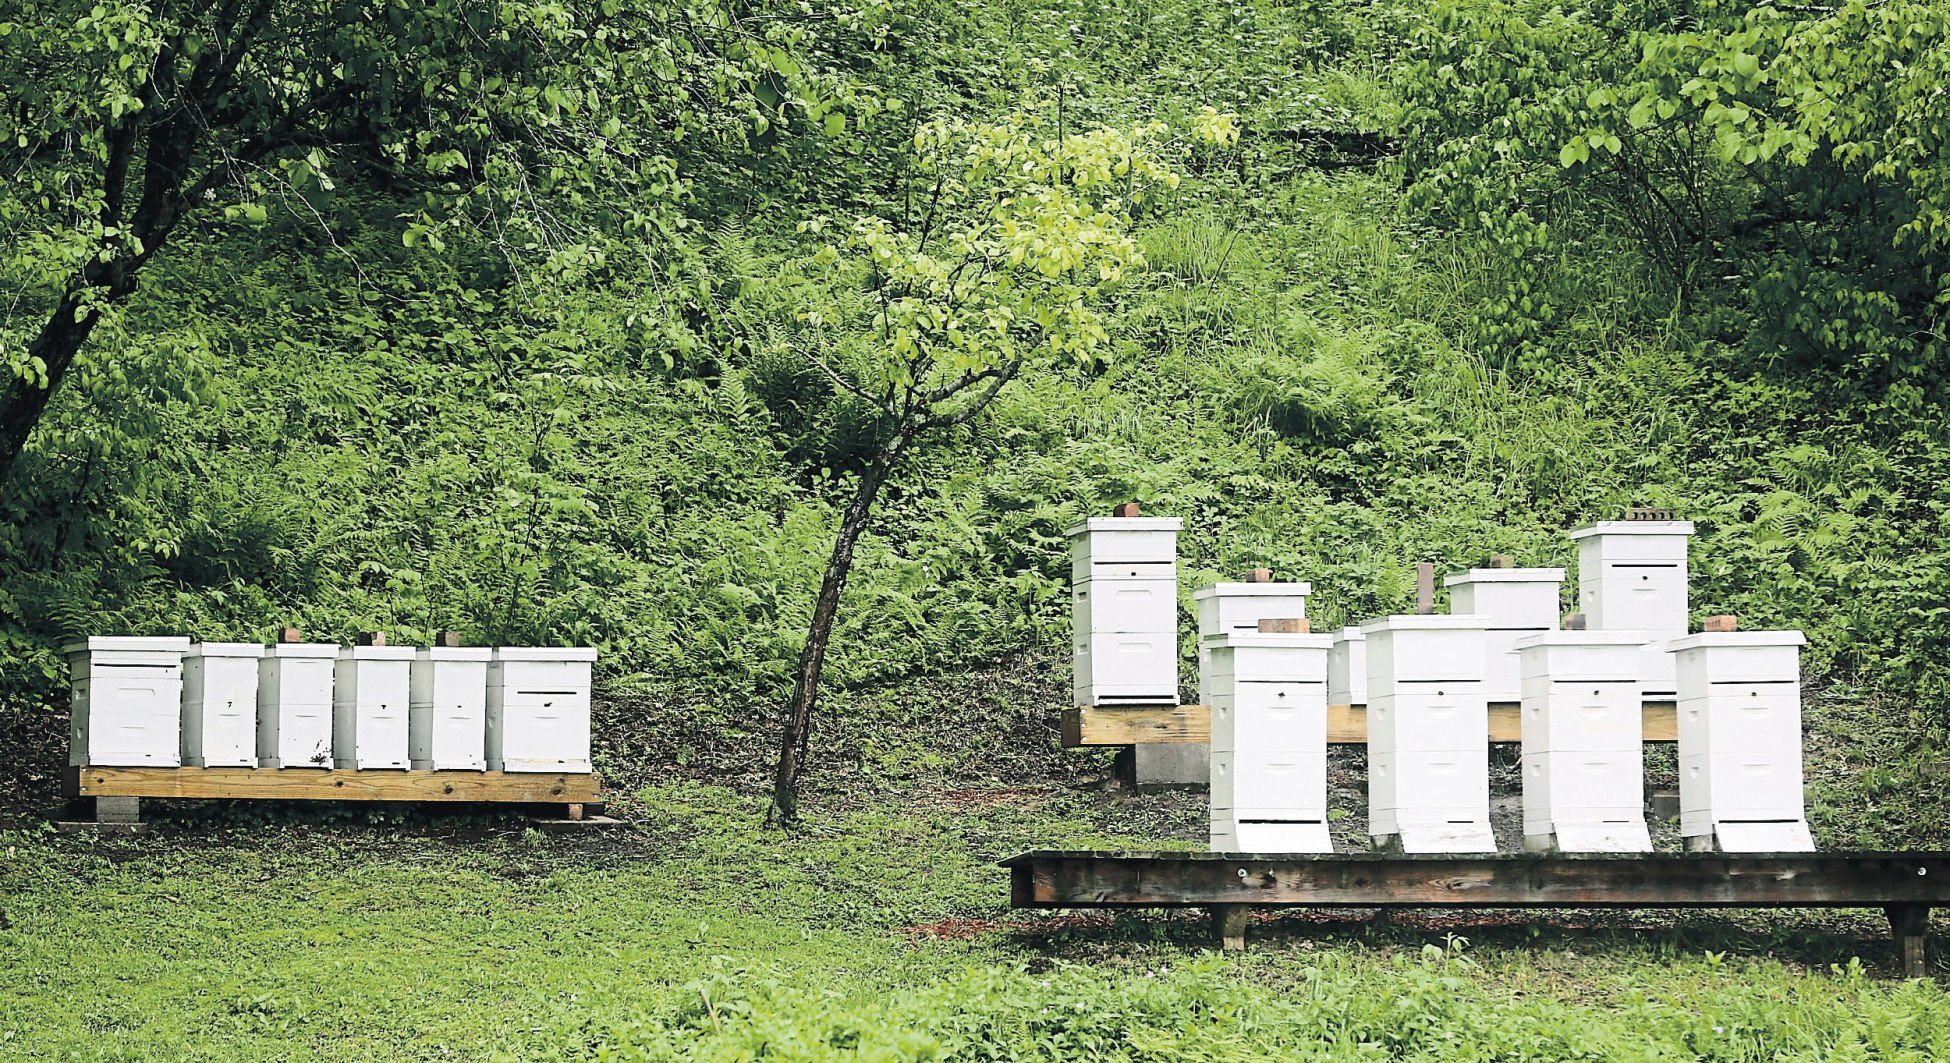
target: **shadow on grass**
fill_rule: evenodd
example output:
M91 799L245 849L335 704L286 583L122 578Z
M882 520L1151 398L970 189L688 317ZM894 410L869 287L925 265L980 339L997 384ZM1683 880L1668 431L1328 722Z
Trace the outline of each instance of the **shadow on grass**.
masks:
M1453 938L1465 939L1472 954L1534 950L1590 959L1677 959L1775 961L1794 969L1821 970L1857 959L1879 974L1900 978L1900 960L1882 911L1865 909L1769 911L1575 910L1541 912L1511 909L1485 909L1462 912L1409 909L1288 909L1255 913L1248 929L1248 951L1301 952L1318 949L1365 949L1386 953L1445 945ZM1005 932L1007 944L1022 951L1032 965L1105 960L1134 948L1215 949L1218 939L1210 917L1203 909L1037 915L1027 913L980 928ZM972 937L968 920L943 937ZM1933 971L1946 970L1942 956L1933 956ZM908 928L929 937L928 928Z

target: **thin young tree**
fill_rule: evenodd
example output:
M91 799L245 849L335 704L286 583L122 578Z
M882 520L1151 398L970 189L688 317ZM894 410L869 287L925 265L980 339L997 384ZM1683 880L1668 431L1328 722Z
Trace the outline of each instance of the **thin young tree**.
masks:
M776 761L769 821L788 824L798 816L800 780L829 644L855 553L881 490L919 439L971 422L1025 374L1084 363L1097 356L1107 337L1099 306L1108 288L1144 263L1132 230L1132 208L1159 189L1176 187L1180 178L1165 160L1172 143L1162 122L1054 136L1026 116L997 124L937 119L918 128L909 169L918 181L914 208L902 223L874 215L853 220L840 247L821 252L828 265L859 270L869 293L858 311L804 312L800 350L834 387L871 409L880 429L841 518L797 662ZM1230 116L1205 108L1194 124L1192 136L1211 143L1231 142L1238 134Z

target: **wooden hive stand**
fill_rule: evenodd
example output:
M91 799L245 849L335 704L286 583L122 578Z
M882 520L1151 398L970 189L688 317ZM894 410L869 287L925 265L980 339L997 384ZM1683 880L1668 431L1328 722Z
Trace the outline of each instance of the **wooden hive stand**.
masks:
M599 776L594 773L520 773L460 770L376 770L224 767L126 767L88 766L70 768L64 781L68 797L92 807L92 821L57 821L58 828L71 830L89 828L105 832L136 833L146 826L139 817L143 798L368 801L518 804L548 809L556 815L537 819L537 826L572 829L581 825L610 825L619 822L599 814L603 801Z

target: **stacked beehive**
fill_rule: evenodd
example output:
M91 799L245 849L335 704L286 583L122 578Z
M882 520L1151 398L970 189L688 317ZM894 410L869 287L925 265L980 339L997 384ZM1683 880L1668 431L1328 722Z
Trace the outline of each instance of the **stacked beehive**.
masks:
M1566 630L1537 633L1517 641L1522 673L1521 722L1523 831L1525 848L1538 851L1597 852L1652 851L1643 809L1642 639L1636 632Z
M1643 695L1648 699L1663 700L1677 697L1676 676L1672 654L1666 648L1667 641L1686 635L1689 627L1688 540L1694 531L1692 522L1664 519L1632 519L1601 522L1569 534L1579 547L1579 608L1593 630L1641 631L1647 638L1642 652Z
M1406 853L1495 852L1496 846L1488 816L1488 701L1485 691L1485 617L1467 614L1392 616L1364 622L1368 662L1367 730L1369 759L1370 833L1377 848L1397 848Z
M1261 619L1304 619L1306 599L1312 588L1307 582L1273 582L1270 570L1261 568L1248 572L1244 581L1219 583L1195 591L1193 595L1198 622L1200 679L1199 696L1200 703L1210 703L1211 692L1206 680L1211 650L1225 634L1257 634Z
M1251 631L1225 631L1206 639L1209 655L1205 678L1211 709L1211 847L1216 851L1263 852L1332 852L1326 816L1326 657L1331 641L1328 636L1307 634L1299 618L1262 618Z
M1678 688L1678 730L1681 791L1681 832L1690 848L1738 852L1812 851L1813 847L1804 807L1798 649L1806 640L1800 631L1735 632L1728 621L1711 630L1672 640Z
M1559 628L1561 586L1565 571L1557 568L1519 568L1497 565L1487 568L1476 568L1446 577L1445 583L1451 590L1451 613L1485 616L1485 691L1488 701L1501 704L1520 700L1522 670L1515 644L1520 638Z
M278 644L193 643L187 638L95 637L65 647L71 661L71 762L78 766L152 766L389 769L419 768L578 773L590 772L590 691L595 649L515 648L488 649L387 647L380 638L356 647L301 642L290 630Z
M191 641L180 637L110 637L93 637L64 647L70 661L71 689L71 764L82 765L93 763L172 766L181 764L180 731L184 655Z
M1178 703L1176 536L1183 522L1175 518L1146 518L1132 515L1088 519L1068 530L1072 553L1072 604L1074 662L1073 699L1078 707Z

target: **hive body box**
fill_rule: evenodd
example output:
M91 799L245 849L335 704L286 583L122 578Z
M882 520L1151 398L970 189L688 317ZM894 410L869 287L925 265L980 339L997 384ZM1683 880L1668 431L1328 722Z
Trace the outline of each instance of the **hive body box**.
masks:
M1486 616L1486 695L1489 702L1506 703L1520 701L1522 669L1515 643L1525 636L1559 629L1560 593L1565 570L1554 568L1479 568L1446 577L1445 583L1451 590L1451 613Z
M488 665L485 740L487 770L510 772L591 772L590 757L590 714L592 667L598 652L592 648L497 647Z
M487 674L491 652L488 648L419 648L411 666L408 749L412 769L482 770L486 767L485 746Z
M1079 707L1125 704L1178 704L1176 535L1183 522L1176 518L1125 518L1091 518L1068 530L1072 551L1074 680L1073 701Z
M196 644L184 655L183 668L181 755L183 764L198 767L254 767L258 764L256 748L257 691L264 646L254 643L205 642Z
M181 704L183 685L183 656L191 642L185 637L132 637L96 636L63 647L70 661L71 689L71 764L78 766L178 766L181 761Z
M1645 632L1647 640L1643 653L1642 695L1650 700L1670 700L1677 694L1675 663L1664 643L1686 634L1689 623L1687 547L1695 526L1687 521L1609 521L1570 533L1579 546L1579 604L1590 628L1597 630L1628 630Z
M1331 705L1366 705L1368 700L1366 635L1359 626L1346 626L1334 635L1328 659L1328 697Z
M1799 648L1806 640L1799 631L1696 633L1670 642L1678 677L1678 748L1681 785L1681 832L1690 847L1733 852L1813 851L1814 844L1805 819L1800 712Z
M1488 703L1485 693L1485 617L1470 614L1393 616L1364 622L1368 661L1367 717L1369 761L1370 832L1378 849L1398 847L1405 853L1496 852L1488 806Z
M1198 620L1200 678L1199 701L1210 703L1211 693L1206 681L1212 641L1231 633L1247 634L1256 633L1260 619L1305 619L1305 600L1312 590L1307 582L1237 582L1217 584L1195 591L1193 596Z
M1209 659L1201 684L1211 692L1211 848L1223 852L1332 852L1326 816L1326 656L1332 641L1328 635L1259 633L1228 632L1208 640Z
M408 714L411 666L416 653L412 647L358 646L342 648L335 663L333 707L333 747L336 766L356 770L408 768Z
M1642 645L1636 632L1548 631L1517 640L1522 672L1521 725L1525 849L1536 851L1593 852L1651 852L1652 846L1643 811L1643 731L1640 682Z
M260 663L257 702L257 749L259 766L267 768L328 768L333 766L333 670L340 647L334 644L310 643L279 643L268 646Z

